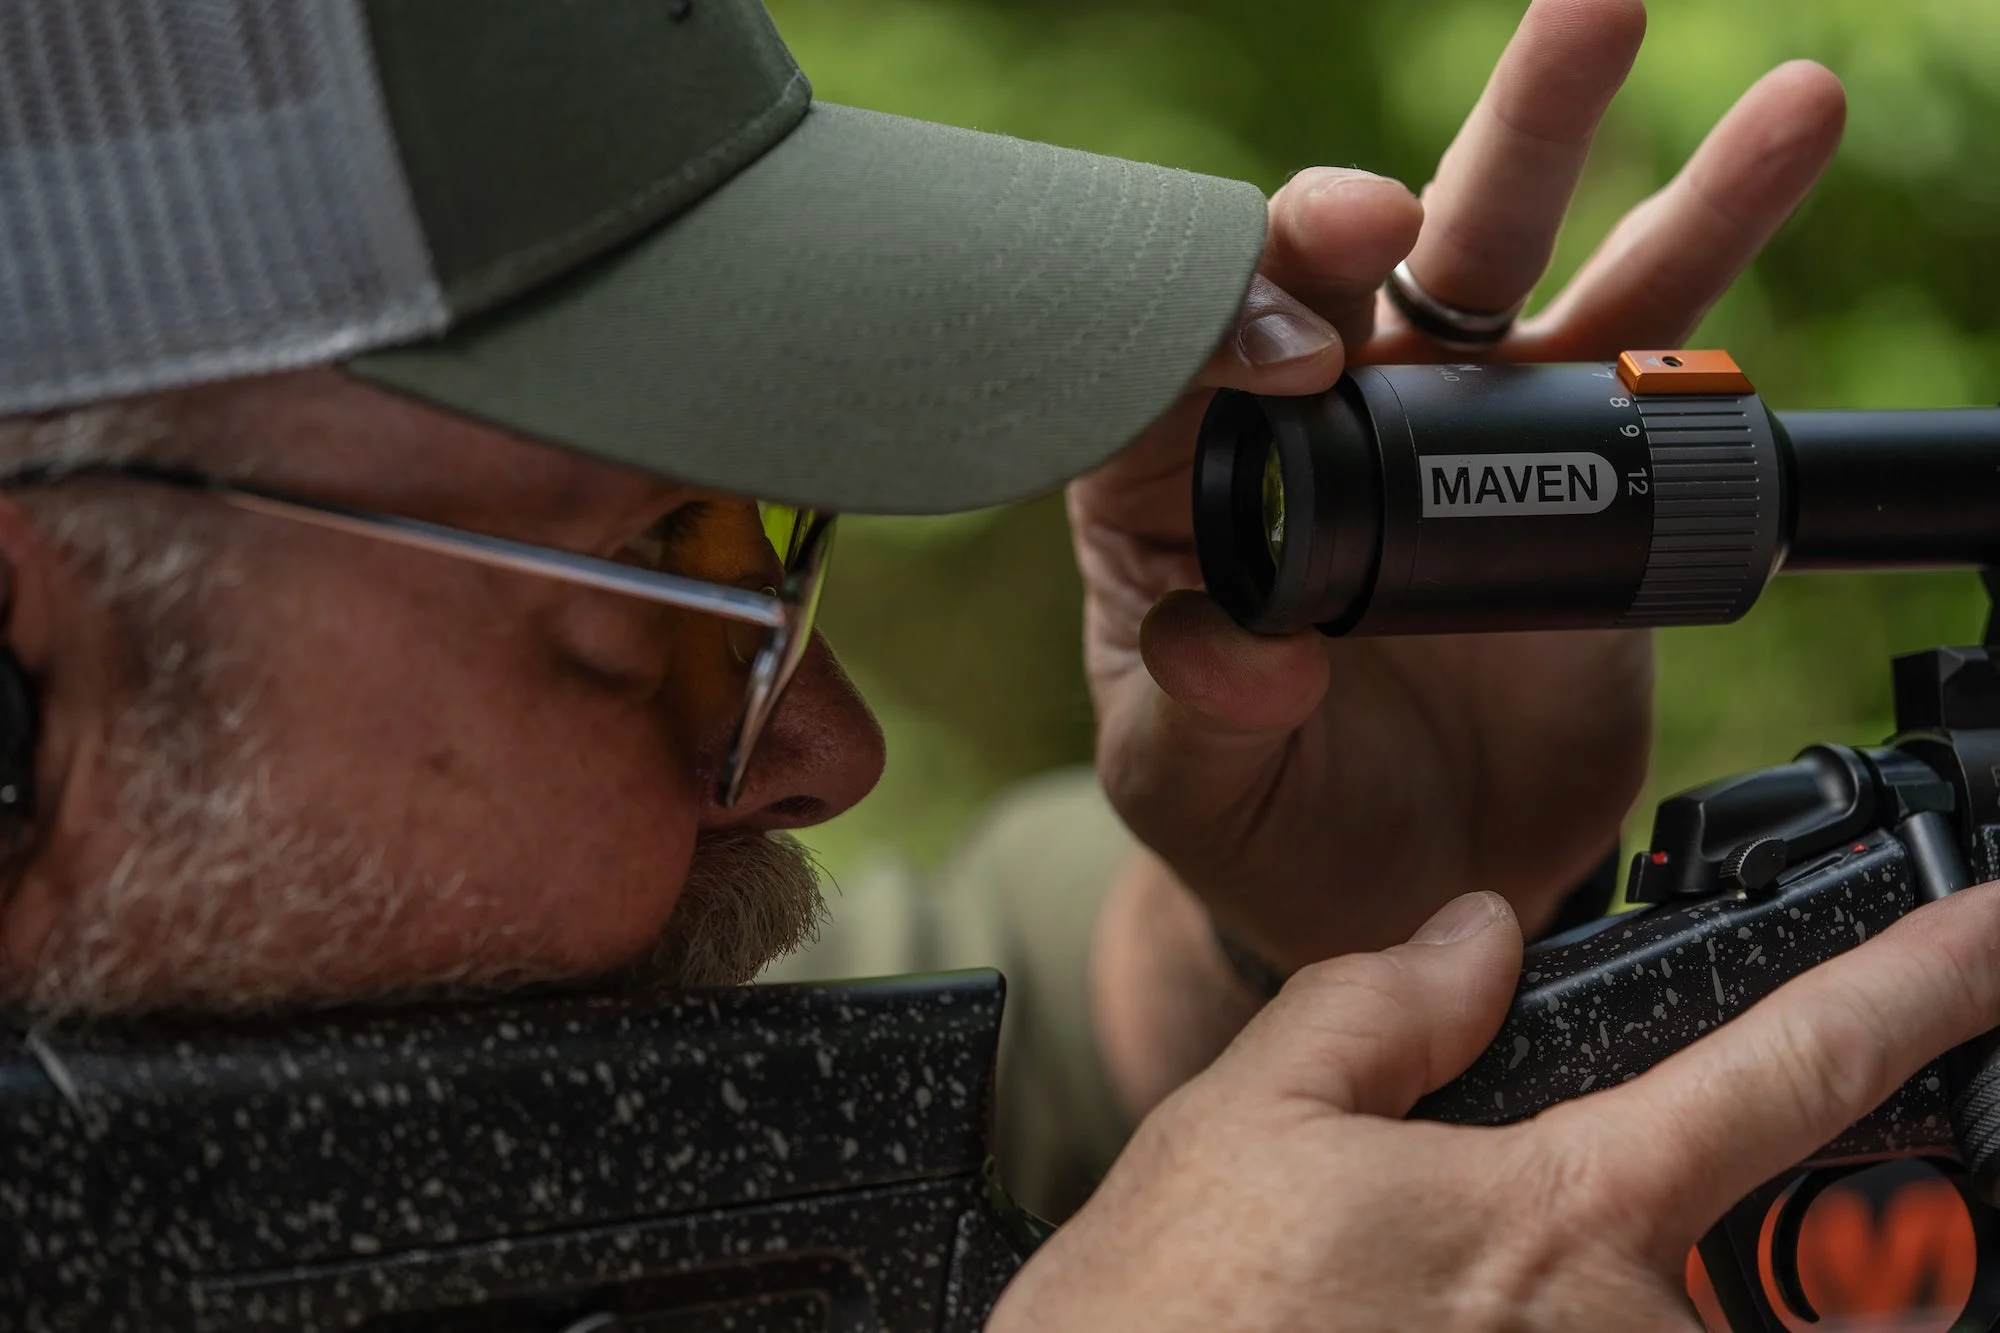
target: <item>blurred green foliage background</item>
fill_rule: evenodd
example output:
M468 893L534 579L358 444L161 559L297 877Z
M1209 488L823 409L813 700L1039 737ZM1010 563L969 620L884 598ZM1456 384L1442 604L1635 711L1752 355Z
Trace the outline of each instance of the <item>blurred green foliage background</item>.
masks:
M1777 407L1959 405L2000 399L2000 0L1654 0L1646 47L1607 121L1539 301L1558 289L1623 211L1665 182L1733 100L1770 66L1801 55L1822 61L1845 80L1851 103L1847 140L1826 183L1697 334L1697 344L1729 347ZM822 98L1252 180L1269 190L1313 163L1357 165L1421 186L1478 93L1525 7L1521 0L896 0L769 0L777 21ZM1078 662L1078 595L1058 496L948 520L849 519L824 615L828 634L889 730L890 766L875 796L811 837L836 877L884 854L933 865L988 796L1020 776L1090 755L1090 713ZM1735 769L1780 760L1813 739L1874 741L1889 729L1888 655L1937 643L1977 641L1985 606L1969 574L1781 578L1740 625L1661 634L1657 749L1647 798Z

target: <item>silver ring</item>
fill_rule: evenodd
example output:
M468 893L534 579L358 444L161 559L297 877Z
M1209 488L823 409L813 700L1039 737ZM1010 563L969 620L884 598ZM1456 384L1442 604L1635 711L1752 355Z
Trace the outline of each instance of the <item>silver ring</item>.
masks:
M1398 265L1385 284L1385 289L1391 301L1408 322L1419 331L1448 346L1474 349L1489 346L1503 339L1516 321L1526 302L1525 296L1508 309L1497 312L1472 311L1451 305L1435 297L1414 277L1407 260Z

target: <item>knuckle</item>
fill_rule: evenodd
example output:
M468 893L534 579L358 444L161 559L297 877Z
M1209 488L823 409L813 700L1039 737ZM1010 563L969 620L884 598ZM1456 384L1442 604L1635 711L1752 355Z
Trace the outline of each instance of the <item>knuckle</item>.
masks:
M1413 997L1411 979L1403 966L1392 953L1365 953L1346 955L1311 964L1297 972L1289 986L1296 988L1301 997L1320 1005L1347 1007L1358 1005L1385 1006L1395 1009L1405 1007Z
M1524 1138L1526 1162L1517 1170L1526 1194L1525 1205L1547 1220L1546 1233L1566 1243L1580 1238L1598 1237L1626 1216L1629 1192L1615 1164L1616 1159L1597 1134L1575 1132L1575 1126L1566 1126L1552 1144L1545 1132Z
M1821 996L1809 1020L1769 1027L1760 1055L1772 1068L1774 1089L1791 1100L1791 1112L1802 1123L1817 1124L1847 1121L1873 1108L1893 1087L1894 1037L1873 1005L1843 991Z
M1567 1288L1578 1272L1604 1272L1620 1249L1614 1229L1630 1215L1624 1192L1589 1135L1552 1136L1533 1123L1498 1132L1488 1159L1495 1168L1489 1178L1504 1194L1505 1213L1522 1221L1495 1238L1484 1254L1477 1287L1494 1300L1496 1310L1520 1311L1541 1305L1551 1292Z
M1547 261L1550 244L1540 219L1526 214L1514 215L1489 212L1474 219L1462 219L1446 213L1436 225L1433 236L1464 269L1474 272L1528 273L1539 270Z
M1991 956L1967 956L1959 950L1947 950L1934 980L1945 990L1944 1007L1953 1011L1981 1015L1983 1026L1988 1026L1997 1017L1996 1010L2000 1010L2000 984L1996 983L1994 961Z
M1424 1035L1426 1005L1415 979L1393 954L1360 954L1315 964L1297 973L1280 998L1281 1018L1293 1024L1318 1063L1345 1072L1333 1077L1348 1080L1338 1099L1351 1108L1400 1115L1430 1082L1431 1042Z
M1985 918L1968 924L1943 922L1934 909L1924 909L1930 915L1920 918L1931 927L1930 979L1941 987L1940 1004L1947 1009L1979 1016L1983 1027L2000 1018L2000 967L1996 967L1996 916L2000 916L2000 889L1984 887L1978 898L1956 895L1950 906L1960 913L1971 907L1974 914Z
M1219 1134L1229 1137L1228 1127L1236 1120L1232 1098L1210 1081L1198 1079L1182 1087L1146 1115L1133 1133L1124 1155L1152 1170L1178 1172L1206 1158L1205 1146Z

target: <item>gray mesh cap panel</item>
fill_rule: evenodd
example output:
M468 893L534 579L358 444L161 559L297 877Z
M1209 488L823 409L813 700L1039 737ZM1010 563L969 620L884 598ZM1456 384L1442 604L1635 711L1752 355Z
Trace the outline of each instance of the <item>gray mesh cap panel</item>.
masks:
M42 410L193 381L296 367L442 330L447 320L377 87L364 20L352 0L9 0L0 7L0 413Z

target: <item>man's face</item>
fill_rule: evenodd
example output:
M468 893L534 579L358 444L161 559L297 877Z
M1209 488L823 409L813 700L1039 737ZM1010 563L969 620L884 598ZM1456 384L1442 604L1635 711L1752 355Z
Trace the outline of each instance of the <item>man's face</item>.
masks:
M812 919L796 857L756 836L815 823L849 807L871 788L882 766L881 733L822 642L814 644L756 752L737 806L717 806L713 781L744 693L745 630L715 618L229 509L204 496L120 495L120 503L173 507L174 521L198 525L208 571L199 597L177 597L139 647L122 646L118 615L87 607L87 581L21 544L12 617L24 663L44 681L43 842L0 913L1 967L14 978L49 970L77 978L88 1005L264 1003L599 974L664 951L684 979L736 981ZM201 466L270 487L751 588L779 581L753 506L522 441L322 371L204 390L172 405L169 427ZM179 684L147 691L102 666L124 654L201 661ZM692 867L711 938L691 943L668 925Z

